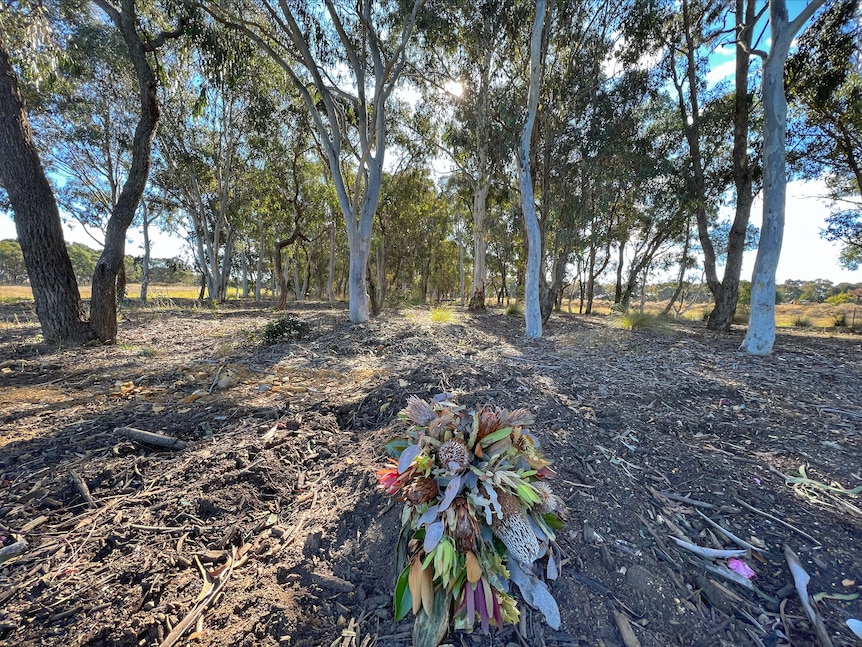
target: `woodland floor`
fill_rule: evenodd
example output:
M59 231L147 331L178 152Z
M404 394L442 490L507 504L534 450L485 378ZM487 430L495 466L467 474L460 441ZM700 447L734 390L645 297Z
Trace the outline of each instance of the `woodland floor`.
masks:
M862 502L841 489L862 486L862 336L783 332L770 357L752 357L737 351L743 330L716 336L695 323L678 323L665 333L619 330L606 318L554 314L541 341L524 342L522 320L494 311L474 316L456 308L454 323L434 323L427 308L387 312L366 325L350 325L345 310L311 305L292 310L310 328L301 340L263 346L262 330L282 314L244 304L210 309L123 307L119 345L62 350L41 345L29 305L3 305L0 312L0 542L7 546L25 537L27 549L0 566L0 643L11 646L153 646L171 644L173 627L189 624L178 645L392 647L409 645L411 620L392 623L392 596L400 506L376 489L375 471L387 464L381 448L401 423L394 417L411 393L427 398L448 390L463 404L532 408L543 451L560 473L554 487L568 507L567 526L558 536L565 559L562 576L550 586L562 610L562 630L553 632L522 604L522 623L485 636L455 633L446 640L453 645L622 646L625 620L642 646L780 645L779 631L797 646L819 644L812 624L804 615L783 551L790 546L812 578L808 588L835 646L859 645L845 621L862 616ZM716 548L736 547L702 515L763 550L747 560L756 573L751 590L715 574L670 537ZM177 437L186 447L162 450L122 435L125 426ZM809 480L793 483L803 465Z

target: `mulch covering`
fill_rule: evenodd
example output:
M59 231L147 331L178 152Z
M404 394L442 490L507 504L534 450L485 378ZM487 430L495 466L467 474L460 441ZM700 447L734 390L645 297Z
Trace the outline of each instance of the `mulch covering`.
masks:
M378 490L374 473L387 465L382 446L403 424L395 418L411 393L427 399L445 390L461 403L530 408L536 420L535 433L559 474L553 489L567 504L567 527L557 533L564 563L561 578L549 585L561 608L562 628L554 632L523 604L521 624L485 636L454 633L447 639L454 645L781 645L815 645L822 640L802 607L784 552L792 549L811 578L807 588L833 646L859 645L845 621L862 618L862 500L851 491L862 483L862 339L856 335L782 333L771 356L755 358L736 351L744 333L716 335L693 323L674 324L668 333L615 330L606 318L554 315L541 340L524 342L522 320L495 312L474 316L459 310L454 323L435 323L424 309L385 313L367 325L351 326L344 311L309 306L293 311L310 328L303 339L263 347L262 330L280 314L247 307L208 309L126 309L118 346L55 350L38 344L38 328L21 307L6 305L0 317L0 541L14 556L0 564L0 643L7 645L256 645L409 646L411 619L392 624L392 596L400 506ZM741 541L754 547L743 561L757 574L750 582L729 580L726 560L699 556L673 538L708 549L738 549ZM160 447L132 429L159 434Z

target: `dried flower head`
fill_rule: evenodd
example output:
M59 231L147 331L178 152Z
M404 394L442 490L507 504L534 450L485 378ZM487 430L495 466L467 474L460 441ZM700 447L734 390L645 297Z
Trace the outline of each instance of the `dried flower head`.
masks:
M444 410L435 415L435 419L428 424L426 431L430 437L440 440L445 431L450 429L456 424L457 420L456 416L448 410Z
M417 505L430 502L438 495L439 490L435 480L427 477L421 477L411 482L404 490L404 499L413 505Z
M412 422L417 425L424 427L437 418L437 415L429 403L414 395L410 395L407 400L407 406L401 412Z
M479 533L478 525L476 517L470 511L466 500L462 497L458 497L453 501L449 529L454 539L459 550L463 552L474 549L476 540Z
M557 495L553 493L549 485L544 482L540 481L532 484L534 489L541 499L539 506L540 512L550 512L559 515L565 511L565 506Z
M465 444L458 440L452 439L443 443L438 451L438 460L440 464L454 474L459 474L463 472L469 464L472 457Z
M501 427L500 420L496 413L486 408L479 413L479 421L477 439L480 440L492 433Z

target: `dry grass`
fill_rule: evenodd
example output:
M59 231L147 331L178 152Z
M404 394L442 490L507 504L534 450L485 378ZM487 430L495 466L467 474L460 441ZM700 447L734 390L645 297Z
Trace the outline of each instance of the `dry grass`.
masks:
M199 295L199 286L180 284L150 284L148 291L148 298L155 300L180 299L197 299ZM32 292L29 286L0 285L0 302L12 302L22 300L32 300ZM126 291L128 298L136 300L140 293L140 283L128 283ZM79 290L82 298L88 300L91 296L91 285L80 285ZM235 289L231 288L228 295L233 295ZM268 291L263 295L268 298Z

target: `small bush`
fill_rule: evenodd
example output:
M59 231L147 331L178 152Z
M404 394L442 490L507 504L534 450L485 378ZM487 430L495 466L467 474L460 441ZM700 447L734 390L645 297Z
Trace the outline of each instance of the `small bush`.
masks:
M793 326L799 328L803 329L812 327L812 322L809 318L802 316L797 316L793 321Z
M855 303L855 299L850 293L844 292L829 297L825 299L825 302L831 305L839 305L847 303Z
M439 323L452 323L455 318L453 311L451 309L440 306L432 308L430 315L432 322Z
M265 327L263 331L263 343L267 345L273 345L281 342L285 340L299 340L308 333L308 326L302 322L293 314L289 314L281 318L270 322Z
M617 317L615 320L617 326L626 330L643 330L659 332L667 329L667 321L661 317L650 313L638 311L631 311Z
M845 328L848 326L847 317L846 313L836 314L833 318L833 326L840 328Z
M509 316L523 316L523 311L520 306L517 302L508 305L505 310L505 314Z

